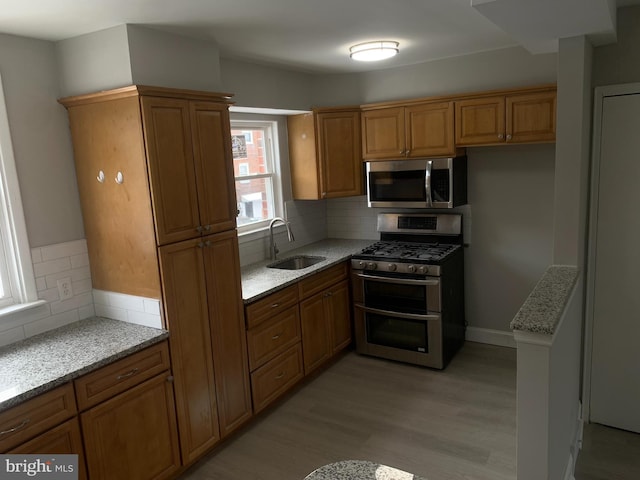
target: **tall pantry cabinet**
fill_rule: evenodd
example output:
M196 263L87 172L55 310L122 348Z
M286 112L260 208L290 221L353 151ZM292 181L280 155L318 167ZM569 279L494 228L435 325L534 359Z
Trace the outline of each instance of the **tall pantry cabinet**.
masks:
M60 99L68 111L93 282L96 289L161 299L165 326L168 330L182 462L186 465L194 461L220 440L248 420L252 414L241 291L237 236L235 228L236 206L228 113L229 95L145 86L131 86L110 91Z

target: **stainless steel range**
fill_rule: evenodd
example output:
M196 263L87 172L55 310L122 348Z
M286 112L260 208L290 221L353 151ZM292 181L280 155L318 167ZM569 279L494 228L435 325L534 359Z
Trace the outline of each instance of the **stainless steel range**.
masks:
M444 368L464 342L465 331L464 298L464 261L462 231L462 216L457 214L378 214L378 229L381 239L352 257L352 278L354 305L356 352L440 369Z

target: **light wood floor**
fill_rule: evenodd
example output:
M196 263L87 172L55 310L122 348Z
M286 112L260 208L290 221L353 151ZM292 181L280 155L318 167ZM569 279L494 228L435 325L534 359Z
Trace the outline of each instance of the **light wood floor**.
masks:
M575 480L635 480L640 479L640 434L633 433L596 424L586 424L584 431L582 449L578 456L575 475Z
M516 376L516 350L468 342L443 372L358 355L350 352L215 452L196 464L183 475L182 479L241 480L300 480L313 470L325 464L346 459L367 460L392 466L432 480L515 480Z

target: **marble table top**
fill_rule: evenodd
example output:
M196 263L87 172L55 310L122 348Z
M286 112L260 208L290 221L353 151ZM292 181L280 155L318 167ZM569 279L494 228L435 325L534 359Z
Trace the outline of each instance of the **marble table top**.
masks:
M407 472L391 467L367 461L357 460L346 460L322 466L307 476L304 480L428 480L422 477L419 477Z

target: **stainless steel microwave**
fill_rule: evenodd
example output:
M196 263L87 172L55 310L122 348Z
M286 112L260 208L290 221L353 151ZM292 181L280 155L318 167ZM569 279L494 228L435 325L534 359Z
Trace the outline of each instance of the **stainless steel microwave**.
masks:
M366 162L366 175L368 202L368 207L429 208L452 208L467 203L467 159L465 155L460 157L444 158Z

